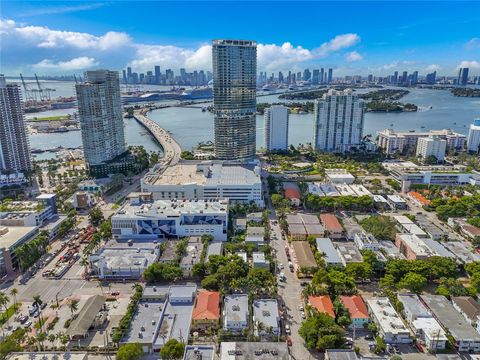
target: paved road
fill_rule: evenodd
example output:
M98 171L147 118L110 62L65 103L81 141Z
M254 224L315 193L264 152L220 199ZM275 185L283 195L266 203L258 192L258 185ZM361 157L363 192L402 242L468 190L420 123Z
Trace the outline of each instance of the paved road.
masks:
M164 156L161 161L166 165L175 165L180 160L181 148L174 138L171 136L169 132L165 130L156 123L147 117L144 110L134 111L134 118L145 127L146 127L155 138L159 142L163 149Z

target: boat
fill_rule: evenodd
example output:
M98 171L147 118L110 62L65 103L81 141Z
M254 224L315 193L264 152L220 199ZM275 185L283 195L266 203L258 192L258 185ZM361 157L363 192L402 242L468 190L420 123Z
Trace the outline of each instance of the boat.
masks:
M203 99L207 99L212 98L213 94L213 92L212 88L207 86L208 87L200 87L183 91L181 94L181 100L190 100Z

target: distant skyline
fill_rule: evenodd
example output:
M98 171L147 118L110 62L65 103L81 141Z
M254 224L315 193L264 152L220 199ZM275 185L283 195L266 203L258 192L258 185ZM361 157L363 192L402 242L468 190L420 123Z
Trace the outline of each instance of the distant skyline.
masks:
M118 70L131 66L138 72L153 70L154 65L160 65L163 73L166 69L211 70L211 40L217 38L252 39L258 42L258 71L272 72L333 67L336 76L353 75L387 75L397 71L418 71L422 75L436 70L439 75L454 76L459 67L470 67L470 76L480 75L480 34L478 30L480 19L479 2L442 1L408 2L379 1L329 2L315 1L301 2L285 1L245 2L223 1L208 2L128 1L15 1L3 0L0 18L0 71L10 76L27 75L69 75L90 69L103 68Z

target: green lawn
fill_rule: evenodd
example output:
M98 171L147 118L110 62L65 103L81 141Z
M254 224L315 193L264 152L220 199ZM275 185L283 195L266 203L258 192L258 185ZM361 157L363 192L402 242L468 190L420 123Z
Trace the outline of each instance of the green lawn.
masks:
M64 115L60 115L58 116L54 116L37 118L33 118L28 120L29 121L55 121L68 120L69 118L69 117Z
M5 324L10 317L12 317L15 312L15 310L20 308L21 307L21 303L17 303L14 309L14 305L10 306L7 310L8 311L3 311L0 315L0 324Z

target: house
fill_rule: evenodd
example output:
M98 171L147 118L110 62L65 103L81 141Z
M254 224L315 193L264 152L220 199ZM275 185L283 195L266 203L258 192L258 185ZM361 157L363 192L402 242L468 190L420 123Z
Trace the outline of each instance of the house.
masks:
M364 327L364 325L369 323L369 316L368 311L366 305L361 297L357 295L352 296L340 296L340 300L345 307L348 311L350 315L352 322L350 326L352 328L360 329Z
M296 259L297 269L300 273L304 270L317 268L317 264L309 243L306 241L296 241L292 243Z
M264 244L265 242L265 228L263 227L249 226L247 229L247 233L245 239L245 243L255 244L255 245L259 246Z
M192 325L194 329L205 329L214 328L218 327L220 320L220 292L214 291L201 290L197 292L196 302L193 310L192 317Z
M278 308L278 304L276 299L260 299L253 302L253 321L255 328L255 332L256 336L267 337L271 335L277 336L280 332L280 318Z
M329 238L316 238L316 244L318 252L323 255L323 259L327 265L334 265L344 266L341 258L332 242Z
M234 229L237 231L245 231L247 227L247 219L243 218L238 218L234 220Z
M284 185L284 196L291 202L293 206L300 206L301 204L301 193L299 187L294 183L289 183L285 182Z
M263 213L261 212L255 212L247 214L247 218L246 218L248 222L262 223L263 219Z
M232 294L230 295L226 295L224 299L223 318L223 326L224 330L232 332L240 332L248 328L249 324L249 310L248 295L244 294Z
M95 295L88 298L84 303L81 309L78 311L77 316L71 323L67 331L67 334L71 340L78 340L89 336L89 329L101 326L107 321L108 310L105 309L105 298L100 295Z
M374 297L367 300L367 306L371 316L378 329L379 336L388 344L409 344L413 341L410 336L410 332L405 325L387 297Z
M414 191L410 191L408 194L408 195L410 198L416 205L421 207L430 205L431 201L425 197L425 196L420 193Z
M319 296L309 296L308 299L308 304L313 308L317 310L318 312L327 314L333 318L335 318L335 314L333 304L330 297L326 295L323 295Z
M443 329L448 329L448 331L455 341L455 346L459 352L480 352L480 335L453 306L444 296L438 295L420 295L421 299L430 310Z
M338 220L335 215L331 214L321 214L320 217L321 221L325 228L328 234L329 238L334 239L338 239L343 237L343 228L339 221Z
M477 317L480 316L480 304L470 296L460 296L456 297L452 297L451 300L453 307L464 317L466 321L470 323L471 325L476 326L477 321Z
M262 252L253 252L252 255L252 263L254 268L262 268L269 269L270 267L270 263L267 259L266 261L265 254Z

